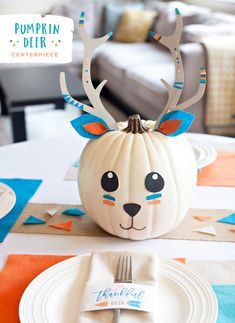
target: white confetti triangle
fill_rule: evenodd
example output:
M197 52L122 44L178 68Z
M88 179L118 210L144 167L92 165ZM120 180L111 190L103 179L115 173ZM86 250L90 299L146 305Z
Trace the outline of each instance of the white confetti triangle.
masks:
M207 226L203 227L199 227L193 230L196 232L207 234L215 236L217 235L215 228L212 226Z
M53 208L52 209L48 209L46 213L50 215L50 216L54 216L57 212L57 209Z

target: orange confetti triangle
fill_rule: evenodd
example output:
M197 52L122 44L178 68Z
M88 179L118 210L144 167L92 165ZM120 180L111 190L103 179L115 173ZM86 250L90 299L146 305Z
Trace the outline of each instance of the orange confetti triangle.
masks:
M211 216L203 215L199 216L201 215L197 216L194 216L192 217L200 221L205 221L213 217Z
M231 228L230 231L235 232L235 228Z
M48 226L53 227L59 229L61 229L67 231L71 231L73 222L72 221L68 221L68 222L59 223L55 224L51 224Z
M175 260L184 264L188 263L187 262L187 259L185 258L174 258Z

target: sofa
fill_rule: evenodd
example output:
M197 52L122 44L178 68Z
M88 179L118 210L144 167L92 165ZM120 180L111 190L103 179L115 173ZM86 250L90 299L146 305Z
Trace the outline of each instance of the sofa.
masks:
M119 104L119 108L128 111L128 113L139 113L143 119L155 119L161 112L167 99L167 91L160 81L163 77L169 84L174 84L174 64L169 51L147 38L146 42L127 43L111 40L106 42L95 52L92 69L93 79L97 81L108 80L105 87L109 91L109 96ZM210 9L191 6L181 2L146 1L140 2L144 8L150 10L156 10L157 16L152 27L155 32L165 35L171 34L174 29L175 23L174 8L178 8L183 16L184 26L180 47L185 75L185 87L179 102L184 101L192 96L196 92L199 85L200 68L206 65L206 57L204 48L200 43L200 34L209 33L210 38L215 33L220 33L225 36L235 32L235 16L211 12ZM83 45L79 39L76 29L78 25L79 14L81 10L85 10L88 17L86 27L92 37L100 37L106 32L105 27L107 16L104 11L110 3L117 7L127 6L126 1L73 1L65 5L52 8L51 13L69 16L74 19L75 25L72 68L78 73L81 69L83 54ZM196 115L196 121L190 129L194 132L206 132L205 121L205 97L188 109ZM131 1L129 5L138 5L140 1Z

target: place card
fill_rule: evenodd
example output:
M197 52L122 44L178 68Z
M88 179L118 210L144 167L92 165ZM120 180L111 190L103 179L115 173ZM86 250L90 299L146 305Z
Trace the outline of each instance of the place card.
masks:
M126 309L140 311L151 312L155 312L156 302L156 289L154 286L141 284L123 283L112 283L110 284L105 284L93 286L87 286L84 293L82 302L81 307L81 311L93 311L111 309Z

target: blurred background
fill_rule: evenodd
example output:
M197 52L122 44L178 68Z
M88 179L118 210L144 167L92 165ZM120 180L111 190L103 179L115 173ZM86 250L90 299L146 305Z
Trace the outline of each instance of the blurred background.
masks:
M138 1L72 0L44 0L38 1L0 0L0 14L33 13L60 15L72 18L75 24L73 47L73 61L62 68L67 71L70 80L78 90L77 98L84 102L88 101L82 88L81 77L81 70L83 55L83 45L80 40L77 30L80 12L86 11L86 29L91 37L99 37L112 30L113 36L95 52L92 68L92 78L95 85L104 79L108 80L102 94L103 103L117 121L125 121L130 114L137 113L144 119L156 119L167 100L167 91L159 80L163 78L173 86L175 74L175 67L169 51L149 38L150 30L164 36L171 34L175 27L175 8L179 9L183 17L184 25L180 46L185 76L185 85L180 102L187 100L197 92L200 76L200 68L206 66L208 75L208 84L205 96L188 110L196 115L196 119L190 131L195 132L231 136L235 137L235 0L208 0L162 1L143 0ZM0 146L14 142L67 135L74 131L68 122L78 115L77 110L61 102L61 95L59 87L59 76L60 66L28 64L0 64Z

